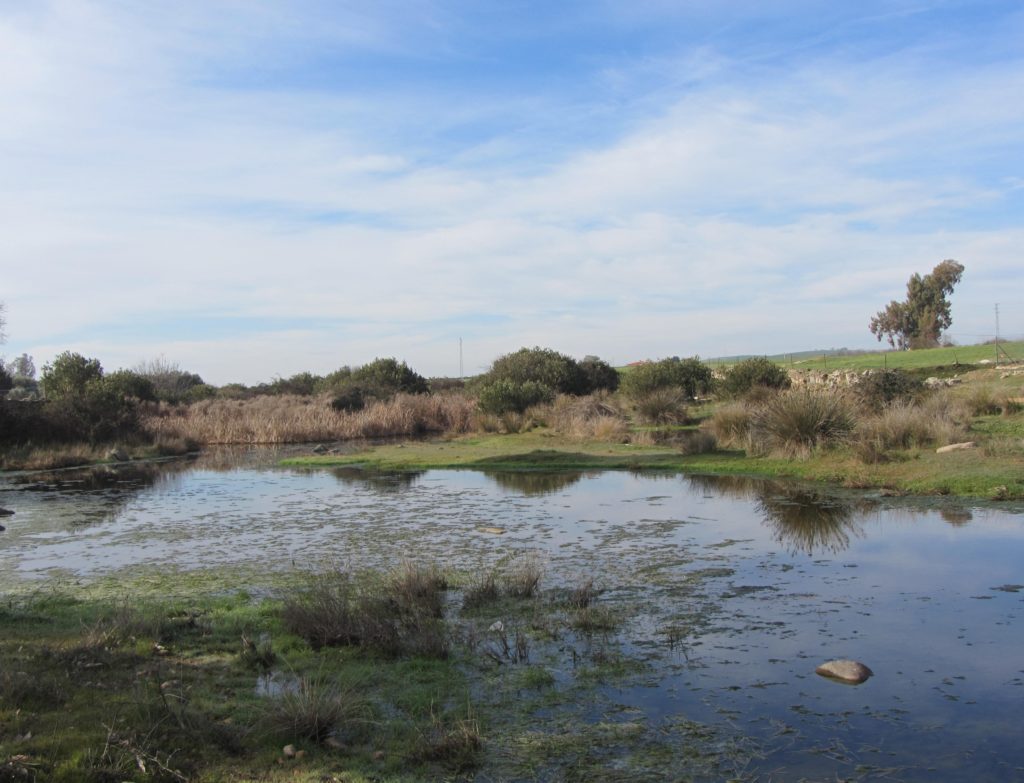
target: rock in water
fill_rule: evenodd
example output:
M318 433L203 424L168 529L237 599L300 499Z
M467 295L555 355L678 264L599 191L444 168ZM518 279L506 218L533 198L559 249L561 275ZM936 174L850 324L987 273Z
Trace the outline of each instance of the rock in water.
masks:
M129 457L123 449L115 448L108 451L107 457L109 460L121 462L127 461Z
M833 660L818 666L815 671L819 675L851 684L861 684L874 674L866 665L857 661L849 660Z
M0 508L0 517L7 516L11 516L16 513L12 510L7 509L3 508Z

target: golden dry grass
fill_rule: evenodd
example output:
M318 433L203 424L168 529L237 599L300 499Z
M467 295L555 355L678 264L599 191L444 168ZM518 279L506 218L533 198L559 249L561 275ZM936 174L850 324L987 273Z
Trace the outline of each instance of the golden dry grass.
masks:
M411 436L429 433L464 433L473 430L475 401L461 395L402 395L385 402L376 402L357 412L339 412L332 409L329 396L306 397L293 395L261 396L246 400L206 400L185 406L161 405L146 416L142 425L152 436L182 438L206 445L225 444L267 444L313 442L399 436Z

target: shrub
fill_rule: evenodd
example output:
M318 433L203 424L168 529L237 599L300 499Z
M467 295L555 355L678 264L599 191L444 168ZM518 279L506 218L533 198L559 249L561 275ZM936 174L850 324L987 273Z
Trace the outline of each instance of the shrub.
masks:
M509 413L523 413L527 408L543 403L551 402L555 395L553 388L544 384L530 380L519 382L511 380L497 380L479 388L478 406L482 412L499 415Z
M697 357L682 359L673 357L655 362L648 362L632 368L622 379L621 388L626 395L634 399L639 399L659 390L676 387L688 398L694 398L699 394L704 394L710 389L712 377L711 369Z
M620 384L620 377L618 372L614 367L595 356L587 356L578 364L586 380L587 393L592 393L603 390L613 392L617 390Z
M488 385L500 382L505 382L517 385L531 384L546 387L553 392L575 395L586 394L589 390L587 377L577 362L572 358L552 350L536 347L531 349L527 348L502 356L495 360L491 368L481 379L481 383Z
M549 406L535 410L538 418L551 430L574 439L594 439L619 442L623 441L629 434L628 423L615 398L604 391L591 395L580 397L560 395Z
M814 449L837 444L845 439L854 428L854 417L852 407L847 399L839 394L802 389L789 391L778 395L753 412L751 423L751 445L754 453L788 456L806 456Z
M318 392L324 379L310 372L300 372L288 378L275 378L267 389L269 394L291 394L308 396Z
M868 372L856 380L853 386L853 391L856 397L867 406L877 410L894 401L908 401L919 395L925 389L922 380L899 369Z
M424 394L429 391L426 379L411 369L404 361L400 363L395 358L380 358L351 372L351 380L379 399L387 399L398 393Z
M187 393L192 387L201 385L205 382L198 374L186 372L175 363L161 357L150 361L142 363L135 368L135 372L147 378L152 382L157 398L162 401L176 403L184 400Z
M341 389L334 397L331 402L331 406L334 410L342 412L354 412L363 410L366 404L366 394L364 390L361 386L354 384L349 384Z
M156 395L155 388L150 380L134 371L121 369L102 378L102 383L110 392L124 398L135 399L142 401L156 401Z
M735 397L745 395L753 389L760 387L779 389L785 389L790 387L791 383L788 373L780 366L764 357L752 357L739 362L727 371L721 385L723 390L727 395Z

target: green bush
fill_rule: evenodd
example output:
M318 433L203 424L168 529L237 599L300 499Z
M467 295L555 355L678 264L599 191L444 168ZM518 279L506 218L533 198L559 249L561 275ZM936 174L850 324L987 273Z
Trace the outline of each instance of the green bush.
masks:
M289 394L307 396L314 394L318 391L324 379L310 372L300 372L288 378L275 378L268 388L268 393L277 395L284 394Z
M136 399L142 401L152 401L156 400L155 388L150 380L136 372L129 370L119 370L103 377L101 382L105 388L114 394L125 398Z
M602 390L613 392L617 390L620 384L620 377L618 372L614 367L595 356L587 356L578 364L586 379L587 394Z
M497 380L480 388L478 403L480 410L490 414L521 413L531 406L552 401L555 396L554 390L547 385L533 381L516 382L511 380Z
M404 361L400 363L395 358L380 358L351 372L351 381L361 386L373 395L381 399L389 398L398 393L419 394L428 393L429 389L426 379L411 369Z
M727 371L721 385L722 389L728 396L739 397L759 388L782 389L790 388L791 383L788 373L780 366L764 357L752 357L739 362Z
M332 400L331 406L335 410L341 412L354 412L362 410L365 406L366 402L366 396L365 392L361 386L350 383L339 391Z
M586 394L589 390L587 378L580 366L574 359L550 349L535 348L523 348L516 352L504 355L495 360L491 368L480 381L485 385L500 382L541 385L557 393L576 395Z
M869 372L857 379L853 386L854 393L860 401L869 407L879 410L890 403L898 401L910 401L923 392L924 384L920 379L899 369Z
M634 367L622 378L621 389L625 394L635 400L646 398L653 392L674 387L679 388L689 399L705 393L710 389L712 377L711 369L697 357L682 359L674 357L654 362L648 362Z
M104 374L99 360L87 358L77 353L66 351L56 357L52 363L43 365L41 383L45 396L51 400L82 396L90 384L101 379Z

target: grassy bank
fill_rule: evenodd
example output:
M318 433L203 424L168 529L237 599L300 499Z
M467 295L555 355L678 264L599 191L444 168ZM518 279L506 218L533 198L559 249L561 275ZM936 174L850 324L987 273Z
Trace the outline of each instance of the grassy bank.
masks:
M1024 435L1020 420L980 416L972 436L982 438L988 433L999 433L989 446L939 455L932 449L909 449L898 458L881 464L866 464L848 450L821 451L805 459L748 456L743 450L725 450L688 455L673 447L585 442L567 443L543 430L511 435L498 435L378 446L343 457L312 455L284 460L285 465L311 467L358 465L372 470L465 469L498 470L621 469L632 470L661 470L722 475L745 475L794 478L829 482L852 488L875 488L907 493L999 499L1024 499L1024 451L1016 445Z

